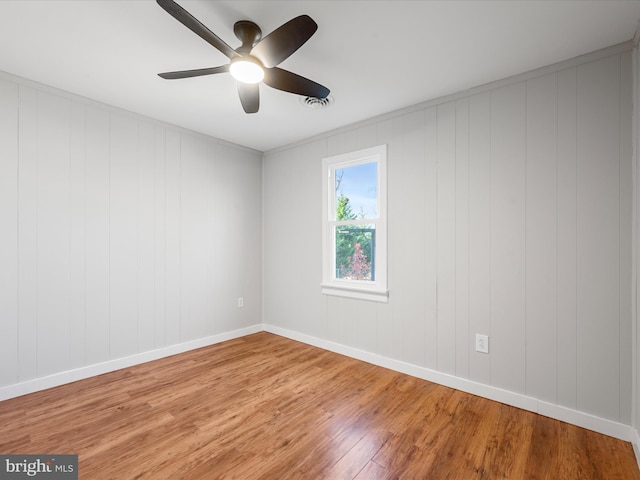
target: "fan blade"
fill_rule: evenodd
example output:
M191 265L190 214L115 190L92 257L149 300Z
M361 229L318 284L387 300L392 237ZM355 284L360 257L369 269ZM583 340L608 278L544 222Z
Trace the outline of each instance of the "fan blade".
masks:
M275 67L287 58L303 45L315 32L319 26L308 15L301 15L284 24L258 42L253 48L250 53L259 59L265 67L270 68Z
M166 79L178 79L194 77L213 74L228 72L229 70L229 65L223 65L223 66L200 69L181 71L167 72L158 74L161 78Z
M230 59L238 55L234 50L199 21L183 8L172 0L157 0L157 2L163 9L188 28L220 51Z
M259 108L259 84L248 84L240 82L237 82L238 86L238 92L244 111L248 114L254 113L258 112Z
M329 89L311 80L288 71L276 67L276 68L265 69L264 83L276 89L300 95L319 98L322 99L327 97L331 93Z

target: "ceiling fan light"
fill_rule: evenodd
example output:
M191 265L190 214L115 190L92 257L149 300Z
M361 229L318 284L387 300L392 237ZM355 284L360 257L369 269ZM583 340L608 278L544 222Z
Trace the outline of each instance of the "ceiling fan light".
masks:
M232 62L230 66L230 74L237 80L244 83L253 84L257 83L263 80L264 76L264 70L257 62L245 57L242 57L237 60Z

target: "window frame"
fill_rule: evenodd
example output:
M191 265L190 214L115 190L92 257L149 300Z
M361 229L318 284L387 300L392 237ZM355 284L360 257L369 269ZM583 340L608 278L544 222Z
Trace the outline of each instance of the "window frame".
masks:
M322 294L388 303L387 269L387 179L386 174L387 146L383 144L378 146L329 157L323 158L322 167L322 220L323 276L321 286ZM356 280L336 278L335 260L336 256L336 239L335 230L338 222L335 218L336 207L338 195L335 190L335 171L344 168L373 162L377 162L377 217L347 221L348 224L360 224L375 225L375 280Z

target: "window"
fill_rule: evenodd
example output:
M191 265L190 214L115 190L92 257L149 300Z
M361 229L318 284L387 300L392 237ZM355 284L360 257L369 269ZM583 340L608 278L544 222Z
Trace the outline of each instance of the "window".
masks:
M366 149L323 159L323 274L322 293L326 294L384 302L388 300L386 257L386 145Z

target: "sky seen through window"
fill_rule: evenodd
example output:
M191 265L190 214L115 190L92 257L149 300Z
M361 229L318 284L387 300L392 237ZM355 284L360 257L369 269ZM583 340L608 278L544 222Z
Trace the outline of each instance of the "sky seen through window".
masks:
M351 210L359 219L364 212L364 218L375 218L378 216L377 207L377 162L370 162L335 170L337 195L342 194L348 198Z

